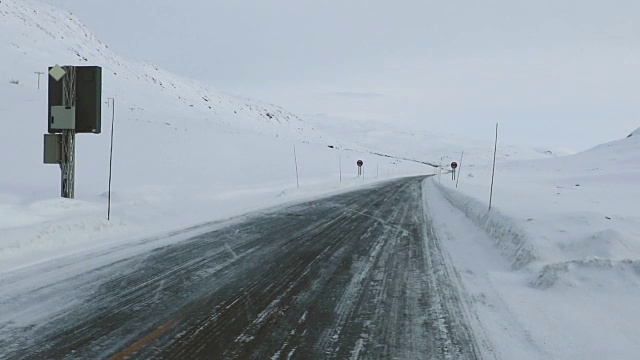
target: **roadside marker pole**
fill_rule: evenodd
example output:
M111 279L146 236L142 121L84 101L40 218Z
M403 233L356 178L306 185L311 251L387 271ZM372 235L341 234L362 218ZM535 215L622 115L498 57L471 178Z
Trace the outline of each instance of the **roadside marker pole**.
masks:
M38 89L40 89L40 79L42 74L43 76L44 72L33 72L38 75L37 86Z
M339 168L340 180L340 184L342 181L342 174L341 157L341 151L339 154Z
M459 182L460 176L462 165L463 158L464 154L464 150L462 150L462 152L459 167L457 177L458 175L456 182L456 188L458 188L458 184Z
M108 98L111 102L112 112L111 135L110 154L109 169L108 192L108 221L110 220L111 206L111 195L112 173L113 147L114 133L115 108L115 98Z
M299 183L299 177L298 168L297 157L295 143L293 147L294 153L294 157L296 173L297 188L299 189L300 188Z
M493 190L495 173L496 157L497 150L498 134L498 123L496 123L496 131L495 142L494 153L493 166L492 175L491 188L490 195L489 210L490 212L492 206L492 202Z

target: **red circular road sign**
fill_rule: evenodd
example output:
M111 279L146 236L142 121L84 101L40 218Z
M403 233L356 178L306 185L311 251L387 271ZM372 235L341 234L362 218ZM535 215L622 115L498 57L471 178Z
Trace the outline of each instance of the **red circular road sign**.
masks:
M452 161L451 166L452 169L456 169L458 166L459 165L455 162L453 162Z
M357 164L359 167L363 166L363 161L362 160L358 160L357 163Z

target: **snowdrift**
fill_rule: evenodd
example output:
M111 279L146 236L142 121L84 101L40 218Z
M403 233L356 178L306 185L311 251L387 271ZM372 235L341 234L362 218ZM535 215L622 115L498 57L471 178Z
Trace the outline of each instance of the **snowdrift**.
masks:
M463 194L439 185L434 180L430 180L431 184L427 187L428 191L440 191L446 200L452 205L461 211L479 227L485 231L494 242L494 244L500 251L502 255L510 261L513 269L518 270L523 268L539 258L533 245L527 234L515 223L515 221L495 210L489 212L486 205L472 197Z

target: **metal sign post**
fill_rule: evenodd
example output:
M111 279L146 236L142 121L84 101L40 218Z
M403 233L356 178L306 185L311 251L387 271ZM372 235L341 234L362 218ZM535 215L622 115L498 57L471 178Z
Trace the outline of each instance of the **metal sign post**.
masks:
M456 181L456 169L458 166L459 165L455 162L453 162L451 163L452 173L452 180Z
M58 164L61 169L61 197L73 199L75 195L75 157L76 133L88 133L99 134L101 130L101 120L102 68L93 66L68 66L62 67L57 65L49 69L48 119L48 134L45 134L44 164Z
M62 174L62 182L61 197L74 199L75 177L75 129L64 129L62 132L62 157L60 166ZM62 79L63 85L63 106L68 107L75 107L76 91L76 74L75 67L69 66L65 69L66 72Z
M361 176L362 174L362 170L363 162L362 160L358 160L357 162L358 170L358 176Z

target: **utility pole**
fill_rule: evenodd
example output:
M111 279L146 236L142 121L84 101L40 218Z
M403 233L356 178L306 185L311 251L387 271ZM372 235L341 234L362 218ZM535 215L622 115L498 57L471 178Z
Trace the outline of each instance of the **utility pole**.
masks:
M37 88L40 89L40 79L41 75L45 74L43 73L45 72L33 72L38 75Z
M112 173L113 147L114 133L115 108L115 98L108 98L109 103L110 102L112 109L111 135L110 154L109 170L108 191L108 221L110 220L111 204L111 195Z
M76 132L74 128L70 130L62 130L62 160L60 165L62 174L62 182L61 197L74 199L75 175L75 138ZM65 74L63 78L63 106L67 106L71 107L75 106L76 92L76 69L72 66L67 66Z

